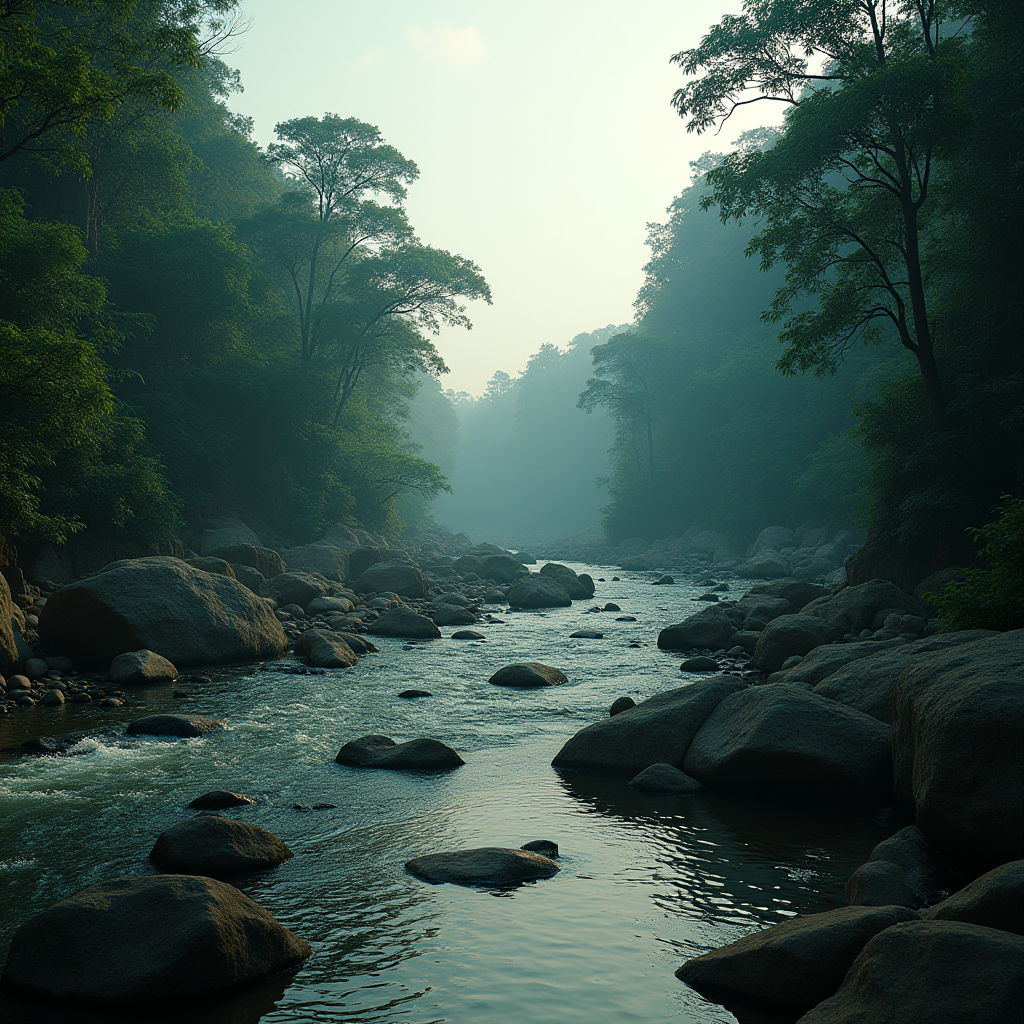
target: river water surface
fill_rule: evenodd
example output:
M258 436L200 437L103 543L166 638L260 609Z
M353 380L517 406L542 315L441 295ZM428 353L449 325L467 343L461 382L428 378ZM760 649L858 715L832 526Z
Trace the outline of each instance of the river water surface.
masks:
M120 875L151 872L147 857L158 832L191 814L184 805L202 792L223 787L256 797L255 806L226 812L273 831L296 855L276 870L240 886L312 945L315 955L299 973L228 1003L149 1014L146 1019L212 1024L311 1022L556 1022L730 1022L737 1018L676 981L672 972L688 957L790 916L842 905L844 881L877 843L897 829L882 808L744 800L702 793L690 798L649 798L629 791L623 779L553 771L549 762L565 740L624 694L638 700L699 677L679 673L680 656L657 651L657 631L701 607L692 600L706 588L683 579L673 587L652 587L651 576L573 564L599 578L596 602L614 601L638 622L614 622L616 613L585 614L586 602L541 613L494 611L503 624L480 624L487 640L426 642L377 640L381 653L364 657L354 669L314 675L227 672L181 699L161 685L133 695L120 710L73 706L13 713L0 720L0 951L25 919L86 885ZM506 891L428 885L406 874L403 862L419 854L485 845L518 846L536 838L559 843L562 871L552 879ZM467 763L454 772L433 776L349 769L333 762L342 743L366 733L436 737L457 749ZM227 718L226 731L197 740L126 739L124 723L159 710ZM489 686L487 679L498 667L521 660L539 660L563 669L570 685L528 692ZM73 756L33 758L11 755L23 738L87 729ZM0 1000L1 1022L94 1022L110 1018ZM432 699L399 700L396 693L410 687L431 690ZM568 639L579 628L601 629L604 640ZM316 803L336 804L334 810L296 811Z

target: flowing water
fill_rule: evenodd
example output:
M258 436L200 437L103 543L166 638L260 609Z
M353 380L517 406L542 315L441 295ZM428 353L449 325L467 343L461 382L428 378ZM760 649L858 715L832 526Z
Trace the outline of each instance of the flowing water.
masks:
M573 564L610 581L598 584L597 602L615 601L638 622L614 622L616 613L585 614L586 603L544 612L496 613L505 623L480 625L485 642L377 640L381 650L352 669L315 675L228 673L176 700L170 686L148 688L114 711L78 706L13 713L0 722L0 949L24 919L86 885L115 876L150 872L147 855L158 832L190 814L184 806L201 792L223 787L256 797L255 806L226 812L269 829L290 845L295 858L240 887L310 943L315 954L299 973L224 1004L182 1009L145 1019L208 1024L315 1022L728 1022L735 1016L679 983L672 974L684 959L787 917L843 904L843 883L876 843L896 829L882 809L739 799L703 793L684 799L636 795L622 779L553 771L549 763L563 742L624 694L638 700L696 678L679 673L680 657L656 649L657 631L697 609L695 582L655 588L647 576ZM486 845L517 846L534 839L554 839L561 849L560 875L505 892L424 883L406 874L403 862L422 853ZM439 738L459 751L467 763L454 772L433 776L349 769L333 762L342 743L366 733ZM226 717L226 731L196 740L126 739L123 723L159 710ZM539 660L564 670L568 686L526 692L490 686L486 680L498 667L521 660ZM27 735L89 731L70 756L30 758L11 753ZM0 1022L94 1022L110 1018L0 1000ZM432 698L402 700L395 695L409 686L433 691ZM567 638L583 627L604 631L603 641ZM317 803L336 804L334 810L296 811Z

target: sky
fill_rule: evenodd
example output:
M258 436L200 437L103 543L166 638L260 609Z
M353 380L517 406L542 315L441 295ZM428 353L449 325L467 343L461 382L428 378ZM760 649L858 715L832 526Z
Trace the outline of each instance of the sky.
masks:
M413 227L424 242L465 256L479 265L492 288L493 304L470 303L473 330L445 329L435 340L450 369L445 386L479 395L496 369L515 375L545 341L564 347L576 334L630 321L646 258L646 224L664 219L665 208L690 180L689 162L708 150L724 151L740 132L764 122L760 106L732 119L721 136L689 134L669 103L683 76L668 58L695 44L723 14L738 12L741 0L415 0L242 0L249 26L226 61L241 71L244 93L232 97L232 108L255 119L255 140L266 146L278 121L328 111L370 122L421 170L406 203Z

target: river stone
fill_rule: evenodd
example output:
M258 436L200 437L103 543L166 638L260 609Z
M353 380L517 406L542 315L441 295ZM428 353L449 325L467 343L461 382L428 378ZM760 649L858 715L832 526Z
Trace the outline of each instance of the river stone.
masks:
M538 662L530 662L510 665L500 669L489 678L491 685L520 688L536 688L565 685L568 681L565 675L557 669Z
M817 647L839 640L840 632L828 621L802 613L791 615L781 615L768 622L760 634L752 659L752 664L763 671L772 672L778 671L787 659L795 655L804 656Z
M433 600L436 605L453 605L458 607L465 608L474 603L463 594L453 592L440 595Z
M245 822L216 815L202 814L172 826L160 834L150 854L151 861L162 869L170 872L211 876L267 870L277 866L294 855L277 836L259 827Z
M195 716L185 716L166 714L158 714L136 720L129 724L126 730L126 735L172 736L183 738L192 738L202 736L212 732L222 730L225 721Z
M849 904L876 906L897 905L919 908L939 889L940 867L934 851L915 826L910 825L874 847L867 862L855 871L845 887Z
M499 584L510 584L522 576L527 575L528 571L518 559L510 555L503 554L499 555L492 555L484 559L480 573L483 578Z
M41 698L40 703L45 706L57 706L65 704L64 694L58 689L52 688L46 691Z
M342 597L316 597L304 608L306 615L318 615L335 612L347 614L353 611L355 606L349 599Z
M666 627L659 634L657 643L660 649L685 651L697 648L709 648L713 650L728 647L737 630L732 622L721 608L711 606L686 618L680 623Z
M251 805L255 803L254 799L246 795L222 790L215 790L203 794L196 798L188 804L189 808L195 810L221 810L240 806Z
M338 637L345 642L356 655L361 655L371 653L377 653L379 650L373 642L358 634L339 630L332 630L333 636Z
M459 630L451 634L451 639L460 640L484 640L485 636L477 631L469 630Z
M434 624L438 626L471 625L476 621L476 616L465 608L454 605L444 604L431 613L430 617Z
M838 991L800 1019L800 1024L971 1024L1007 1024L1019 1020L1024 1000L1024 938L1011 933L960 922L923 920L898 923L870 939L853 963Z
M858 659L829 673L815 687L816 694L857 709L888 724L892 723L894 687L902 672L923 656L998 635L988 630L974 630L933 636L919 641L892 640L836 645L816 650L797 668L786 674L787 679L806 679L804 668L810 663L807 674L814 675L819 662L811 659L827 658L831 651L842 652L850 648L874 648L875 653Z
M636 706L636 702L629 696L624 696L615 700L609 708L609 716L613 717Z
M893 583L887 580L873 580L859 585L845 587L836 594L823 596L807 604L802 611L803 615L817 617L833 622L843 634L851 631L857 633L870 626L875 614L884 609L928 617L927 609L913 596L902 591Z
M894 688L893 733L894 787L898 801L912 813L923 835L945 855L983 870L1024 856L1024 664L1024 630L1016 630L922 657L903 672Z
M353 667L357 662L356 654L341 635L323 630L308 630L296 641L294 650L296 655L304 658L306 666L335 669Z
M734 676L721 675L658 694L628 710L588 726L578 732L565 743L551 763L556 769L639 773L652 764L661 762L680 767L692 739L718 704L729 695L747 688L747 684Z
M569 636L570 638L583 639L604 639L604 634L598 631L582 629L573 632Z
M441 634L437 626L428 618L404 606L400 606L387 611L372 623L367 630L371 635L411 639L441 639Z
M405 866L408 872L425 881L435 883L510 885L552 877L560 871L559 866L549 858L532 851L492 847L480 848L421 856L408 861Z
M792 603L783 598L758 595L747 595L735 604L736 610L742 613L744 621L758 621L766 624L782 615L796 614L796 609Z
M194 569L178 558L156 556L113 563L114 568L64 587L51 596L40 614L39 633L48 649L71 657L76 662L108 666L121 653L145 649L155 652L178 666L246 661L283 654L288 644L282 627L265 603L235 580Z
M710 787L751 794L838 797L867 799L885 796L891 790L890 729L869 716L826 700L793 685L782 683L769 686L747 687L725 698L711 713L693 739L682 766L685 772Z
M111 681L120 684L154 683L172 681L178 677L179 673L173 664L165 658L149 650L142 650L121 654L113 660L108 674Z
M558 846L555 842L547 840L535 840L523 844L520 849L531 852L537 853L551 859L559 857L559 850Z
M179 874L118 878L92 885L29 919L14 935L2 977L3 988L74 1004L192 1003L255 984L299 965L312 954L308 943L280 925L265 909L228 884L209 878Z
M358 594L389 592L405 597L424 598L429 595L429 585L416 563L402 559L394 559L386 562L380 562L365 569L351 584L352 589Z
M347 552L343 546L333 540L323 539L310 544L287 549L282 552L283 559L293 571L303 571L322 576L331 581L342 582L349 574L349 561Z
M429 691L421 689L407 689L398 693L398 698L409 699L424 698L433 696L433 694Z
M262 590L262 596L271 598L276 601L278 608L293 604L304 610L315 599L329 595L329 585L325 579L307 572L291 571L267 579Z
M789 577L791 573L789 563L775 551L765 550L738 565L735 570L738 576L759 579L773 579L785 577Z
M388 552L377 547L365 545L356 548L349 553L349 573L356 578L373 565L387 560Z
M696 656L685 660L680 666L680 670L686 672L695 672L716 671L719 667L718 663L715 659L705 656Z
M397 744L388 737L371 735L350 742L343 746L336 757L337 763L349 766L376 769L421 771L427 772L446 771L459 767L465 763L455 750L435 739L420 738Z
M945 900L921 912L923 919L947 921L960 921L1024 935L1024 860L1017 860L1003 865L988 872Z
M845 894L849 905L877 907L886 906L898 906L912 908L920 905L904 874L896 865L886 861L869 861L858 868L846 883Z
M755 585L744 595L744 599L756 596L760 596L785 599L792 605L795 611L799 612L808 604L817 598L826 596L828 592L825 587L789 577L760 583Z
M564 588L552 578L535 574L530 574L520 578L507 589L505 599L511 607L530 609L552 607L563 607L571 605L571 598Z
M857 956L874 936L897 923L916 920L917 916L913 911L900 907L847 907L786 920L687 961L676 972L677 977L712 999L756 1006L775 1007L796 1012L809 1009L836 992Z
M656 763L646 768L629 781L628 787L643 793L676 795L693 793L701 789L701 784L671 765L663 763Z

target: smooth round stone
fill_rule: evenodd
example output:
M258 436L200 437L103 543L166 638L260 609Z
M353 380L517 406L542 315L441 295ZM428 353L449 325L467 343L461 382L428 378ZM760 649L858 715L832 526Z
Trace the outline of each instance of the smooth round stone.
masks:
M467 630L459 630L451 635L451 639L458 640L484 640L485 636L477 631L465 629Z
M528 662L509 665L499 670L490 677L489 682L493 685L517 688L538 688L567 684L567 679L561 671L538 662Z
M693 672L714 671L719 668L717 661L710 657L704 656L697 656L685 660L680 666L680 670L686 672Z
M7 683L8 691L15 691L20 690L27 691L31 689L31 682L26 675L16 674L8 678Z
M215 815L204 814L176 824L159 835L149 857L159 867L170 872L215 876L273 869L294 855L277 836L255 825Z
M229 791L215 790L203 794L189 803L188 808L195 810L219 810L254 804L254 799L246 795Z
M45 675L49 669L45 660L38 658L30 658L23 663L22 668L24 675L31 679L39 678Z
M628 696L624 696L615 700L609 709L609 716L613 717L636 706L635 700Z
M590 630L578 630L570 634L570 638L589 639L604 639L604 634L598 631Z
M614 603L610 602L604 605L602 610L608 612L614 612L621 611L620 606Z
M434 695L429 691L418 689L407 689L398 694L398 698L411 699L427 697L431 697Z
M551 877L561 870L551 859L530 851L491 847L481 848L428 855L415 858L405 863L406 871L423 880L437 884L445 882L468 885L511 885Z
M630 615L625 615L616 617L615 621L620 622L637 622L637 617Z
M552 841L546 840L534 840L521 845L521 849L531 852L537 853L544 857L555 858L559 857L559 849L557 844Z
M58 689L48 689L39 702L45 706L62 706L65 702L65 698L63 693Z
M703 788L700 783L676 768L666 763L657 763L645 769L629 781L628 787L637 791L654 794L690 794Z

